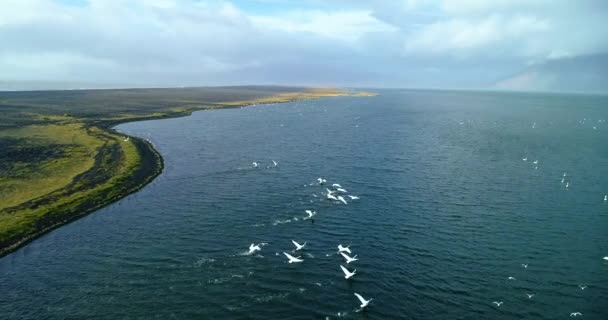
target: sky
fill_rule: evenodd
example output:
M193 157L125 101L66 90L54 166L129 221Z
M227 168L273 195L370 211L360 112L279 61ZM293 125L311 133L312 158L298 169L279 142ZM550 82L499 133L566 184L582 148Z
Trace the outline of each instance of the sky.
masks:
M0 5L0 89L27 89L200 86L260 84L307 86L429 88L547 91L608 92L608 1L602 0L369 0L303 0L299 1L273 0L1 0Z

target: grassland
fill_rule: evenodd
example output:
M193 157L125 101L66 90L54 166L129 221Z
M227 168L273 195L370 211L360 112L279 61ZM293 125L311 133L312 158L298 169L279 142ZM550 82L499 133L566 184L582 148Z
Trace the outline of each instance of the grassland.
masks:
M0 256L13 250L44 233L93 211L137 190L157 176L163 169L162 157L146 141L132 137L128 138L114 131L113 126L126 122L182 116L198 110L234 107L264 103L277 103L295 100L348 95L368 95L364 93L350 93L332 89L257 87L229 87L160 89L93 90L20 92L0 92Z

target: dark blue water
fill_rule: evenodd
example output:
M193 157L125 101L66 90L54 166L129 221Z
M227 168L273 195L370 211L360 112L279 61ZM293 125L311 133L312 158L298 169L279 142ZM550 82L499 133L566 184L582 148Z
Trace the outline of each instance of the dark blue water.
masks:
M608 204L602 200L608 192L608 123L608 98L593 96L512 94L424 91L380 91L381 96L366 98L336 98L234 109L198 112L190 117L120 125L120 131L150 139L165 157L166 172L140 192L55 231L0 260L0 319L516 319L567 319L572 312L582 312L584 319L608 319L608 263L601 258L608 255ZM320 176L361 198L342 204L327 200L316 180ZM349 244L360 260L347 265L358 273L347 282L338 266L346 265L336 251L337 244ZM301 264L288 264L281 252L293 250L292 239L307 243ZM359 312L354 292L373 299L367 311ZM250 243L268 242L257 255L244 255ZM318 212L314 220L303 220L307 208ZM505 302L498 308L491 302Z

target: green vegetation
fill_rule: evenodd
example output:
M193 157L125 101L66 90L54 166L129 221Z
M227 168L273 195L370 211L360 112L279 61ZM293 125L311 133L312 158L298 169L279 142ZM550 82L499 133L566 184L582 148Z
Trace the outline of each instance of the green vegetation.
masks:
M211 88L149 89L8 92L0 92L0 191L0 256L9 252L40 235L136 191L162 172L162 159L147 141L134 138L129 139L110 128L120 123L142 120L166 118L187 115L196 110L236 107L261 103L276 103L297 100L351 94L333 89L316 89L273 87L219 87Z

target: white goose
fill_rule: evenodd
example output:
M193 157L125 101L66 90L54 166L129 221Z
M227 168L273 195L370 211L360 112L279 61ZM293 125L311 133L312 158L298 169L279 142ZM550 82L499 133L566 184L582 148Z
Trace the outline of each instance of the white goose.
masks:
M338 201L338 198L332 194L336 191L333 191L326 188L327 193L326 197L331 200Z
M351 272L346 268L344 266L340 265L340 266L342 270L345 275L345 279L349 279L350 278L356 274L356 269L352 272Z
M251 243L249 247L249 251L248 254L251 254L257 251L261 251L261 249L259 245L260 244L256 245L253 243Z
M347 264L351 264L350 263L358 260L360 259L357 259L357 255L356 255L353 257L351 257L346 254L342 252L339 253L345 258Z
M339 252L346 252L350 254L351 254L351 249L350 251L349 246L344 247L340 244L339 243L338 248Z
M303 218L305 219L310 219L314 216L316 215L316 211L310 210L305 210L305 211L308 215L308 217Z
M368 304L374 299L365 300L360 294L356 293L353 294L358 298L361 303L360 307L363 309L364 308L368 306Z
M293 239L292 242L296 247L295 251L298 251L304 248L306 244L306 241L305 243L301 245L295 241Z
M289 254L285 252L282 253L289 259L288 263L298 263L303 262L303 258L302 260L301 257L294 257Z

